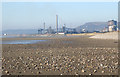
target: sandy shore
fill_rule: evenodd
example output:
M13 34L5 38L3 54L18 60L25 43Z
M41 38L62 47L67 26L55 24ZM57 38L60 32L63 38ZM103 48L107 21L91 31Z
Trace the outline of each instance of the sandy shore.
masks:
M102 33L96 34L93 36L89 38L100 39L111 39L116 40L120 39L120 37L119 39L120 33L116 32L110 32L106 33Z
M50 40L46 42L42 42L35 44L31 44L17 45L3 45L2 62L3 62L2 65L3 72L1 72L5 75L9 74L16 75L20 75L18 74L25 75L54 75L52 74L57 75L117 75L118 73L118 41L114 40L108 40L92 39L87 37L81 36L80 37L76 37L52 38L15 38L3 39L3 41L8 40L28 40L45 39Z

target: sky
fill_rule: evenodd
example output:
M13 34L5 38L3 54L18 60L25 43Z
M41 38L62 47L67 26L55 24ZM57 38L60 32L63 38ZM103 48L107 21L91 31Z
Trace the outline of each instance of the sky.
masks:
M14 29L34 29L43 28L43 24L45 21L46 25L46 27L47 29L50 25L53 28L55 28L56 22L56 15L58 15L59 24L59 28L62 27L63 24L66 24L67 27L73 27L73 28L81 25L88 22L107 22L109 20L113 19L117 20L118 18L118 3L116 2L3 2L2 5L2 28L3 30Z

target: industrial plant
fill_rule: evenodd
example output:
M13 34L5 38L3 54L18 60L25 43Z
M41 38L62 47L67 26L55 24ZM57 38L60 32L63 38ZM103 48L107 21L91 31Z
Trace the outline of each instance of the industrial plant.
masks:
M58 26L58 15L56 15L56 29L52 29L51 25L47 30L45 27L46 26L44 21L44 24L43 22L44 29L38 29L38 34L71 34L75 33L73 34L77 33L76 29L74 28L67 28L65 24L63 24L63 25L60 29Z
M58 15L56 15L56 29L52 29L52 28L50 25L49 28L46 29L46 26L44 21L43 26L45 28L41 29L43 28L38 29L38 34L74 34L85 33L94 33L92 32L100 33L109 32L118 31L119 29L118 28L117 21L113 20L109 20L107 23L107 27L105 27L101 30L95 31L97 30L95 30L91 32L88 31L87 29L83 28L82 28L80 32L80 30L78 31L77 32L76 28L69 28L65 25L67 24L63 24L63 25L59 27L58 20Z

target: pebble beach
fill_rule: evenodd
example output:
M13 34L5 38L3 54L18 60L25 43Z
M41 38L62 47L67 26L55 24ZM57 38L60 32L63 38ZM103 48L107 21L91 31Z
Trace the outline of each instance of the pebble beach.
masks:
M2 55L2 71L3 75L118 75L118 42L117 40L105 39L96 39L88 38L91 36L80 36L76 37L72 37L56 38L8 38L3 38L3 41L10 40L41 40L39 39L49 40L44 42L39 42L35 44L3 44L2 47L3 50Z

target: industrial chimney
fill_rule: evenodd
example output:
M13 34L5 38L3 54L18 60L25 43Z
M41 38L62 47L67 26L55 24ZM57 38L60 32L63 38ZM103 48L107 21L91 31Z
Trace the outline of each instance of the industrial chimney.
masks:
M45 21L44 23L44 31L43 29L45 35Z
M58 15L56 15L56 33L58 33Z

